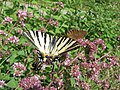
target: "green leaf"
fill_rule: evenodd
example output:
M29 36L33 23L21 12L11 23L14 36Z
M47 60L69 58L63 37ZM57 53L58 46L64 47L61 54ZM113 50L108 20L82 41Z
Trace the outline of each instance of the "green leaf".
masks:
M10 80L10 76L7 74L1 73L0 76L0 80Z
M70 78L71 84L71 86L74 86L75 82L75 79L74 78Z
M4 50L8 50L8 46L4 45L3 48Z
M85 79L81 76L80 75L80 80L83 81Z
M22 51L18 51L18 55L24 55L25 54L23 50Z
M13 51L11 55L12 55L10 58L10 65L14 63L15 61L16 56L17 58L17 51Z
M26 37L21 37L19 43L19 44L23 44L27 39L24 38Z
M18 81L15 81L14 77L13 79L8 82L7 85L8 87L12 88L16 88L18 85Z
M108 44L106 45L108 49L109 47L110 50L113 49L113 48L111 44Z

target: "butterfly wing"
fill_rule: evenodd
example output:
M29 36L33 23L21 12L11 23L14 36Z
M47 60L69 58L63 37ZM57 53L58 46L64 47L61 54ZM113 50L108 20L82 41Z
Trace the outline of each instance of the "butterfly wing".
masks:
M27 37L33 44L33 45L37 47L40 52L43 53L49 54L49 44L52 37L53 36L49 36L48 34L42 32L36 31L26 31L28 32L23 32L23 35Z
M80 47L80 46L77 41L75 41L70 38L62 37L58 37L56 40L54 47L51 51L51 55L55 56L54 55L56 56L64 53L72 50L76 48Z
M73 40L73 39L65 37L58 37L52 36L43 32L35 31L26 31L28 32L23 32L23 35L27 37L33 44L34 45L36 46L41 53L47 54L54 57L55 56L59 56L57 55L62 54L69 51L79 47L79 46L78 42Z
M67 36L72 39L77 40L81 38L84 38L87 33L86 31L80 30L71 30L67 32Z

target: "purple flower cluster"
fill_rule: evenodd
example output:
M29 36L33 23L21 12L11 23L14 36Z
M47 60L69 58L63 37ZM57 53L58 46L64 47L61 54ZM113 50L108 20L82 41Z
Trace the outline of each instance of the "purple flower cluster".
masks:
M105 80L101 83L103 83L103 88L104 90L108 90L109 86L110 86L107 78L106 80Z
M102 81L98 79L98 76L101 70L104 69L108 69L112 67L113 66L119 66L118 59L116 56L110 56L106 58L109 60L109 63L105 62L107 63L103 62L100 62L100 60L96 60L91 62L88 62L84 61L86 62L81 62L80 66L86 69L86 70L89 69L87 70L91 73L89 73L90 79L98 83L101 83Z
M0 35L4 35L6 36L9 35L4 32L4 31L0 30Z
M106 48L106 47L103 40L99 38L100 39L97 39L93 42L97 45L101 45L102 49L105 50Z
M90 87L86 82L82 81L81 83L81 87L85 90L90 90Z
M23 32L22 30L21 30L17 30L17 34L18 32L21 36Z
M22 20L26 19L27 17L27 11L21 10L19 10L17 14L19 19Z
M20 25L24 27L25 25L25 23L24 22L27 17L32 18L33 17L33 13L32 12L28 12L23 10L19 10L17 14L19 19L19 23L22 24Z
M76 81L77 83L76 84L78 85L80 81L80 77L81 73L79 69L79 66L77 65L74 66L73 65L71 71L72 75Z
M21 75L25 70L26 72L26 69L24 65L20 63L14 63L13 66L14 72L14 76L21 76Z
M7 39L7 40L12 43L18 44L19 40L19 38L15 36L12 36Z
M54 82L55 86L56 84L58 88L62 86L63 84L63 79L57 78L56 78Z
M64 6L63 2L56 2L56 5L58 5L62 8L64 8Z
M67 57L63 63L64 66L70 66L71 64L71 60L68 58Z
M86 62L82 62L80 65L85 68L89 70L90 71L90 75L89 75L92 81L93 80L97 82L98 80L98 76L100 72L101 68L101 67L98 63L98 61L93 61L95 62L89 62L91 63Z
M36 90L43 90L43 88L40 83L40 81L38 77L39 76L31 76L33 77L29 77L22 79L19 83L19 85L22 89L27 90L31 90L29 89Z
M97 61L90 63L90 67L89 68L91 71L91 77L90 78L95 81L99 80L98 79L98 76L100 72L101 69L100 66Z
M58 21L53 20L52 18L46 19L42 16L40 16L39 20L42 21L46 22L47 25L56 26L56 27L60 25L59 24ZM44 32L45 30L46 32L46 28L42 28ZM40 30L42 31L41 28Z
M7 18L6 16L2 23L5 25L9 23L12 23L13 19L12 21L12 18L11 18L7 16Z
M107 49L106 48L106 47L103 40L102 39L98 39L93 42L90 41L86 39L87 40L79 39L78 41L80 45L86 48L86 51L90 52L89 53L89 57L91 60L95 58L94 55L94 54L97 50L97 45L101 45L103 50Z
M107 59L109 62L110 63L101 62L101 67L105 69L108 69L112 67L113 66L119 66L118 59L116 56L108 56Z
M76 65L72 67L72 71L70 72L72 72L72 76L77 77L81 76L80 75L79 67L80 66Z
M52 19L48 19L47 22L49 24L52 26L58 26L59 25L58 21L56 21Z

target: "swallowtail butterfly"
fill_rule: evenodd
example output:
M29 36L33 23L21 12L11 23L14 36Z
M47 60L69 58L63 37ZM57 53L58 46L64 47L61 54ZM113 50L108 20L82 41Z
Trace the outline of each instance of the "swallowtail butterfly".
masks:
M45 62L49 62L51 63L59 59L59 56L66 52L70 51L81 46L79 44L76 40L80 38L83 38L86 34L86 32L85 31L75 30L70 30L67 34L68 37L58 37L50 35L44 32L36 31L31 31L23 32L23 35L29 39L32 43L33 45L37 47L38 50L37 51L39 59L38 61L32 64L33 70L37 70L41 69L41 64Z

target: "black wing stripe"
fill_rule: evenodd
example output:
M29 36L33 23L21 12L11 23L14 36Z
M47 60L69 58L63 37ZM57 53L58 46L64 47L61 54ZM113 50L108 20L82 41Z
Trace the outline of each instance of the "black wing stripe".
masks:
M59 46L64 38L65 37L60 37L59 39L58 37L57 44L57 48Z
M38 41L40 45L41 47L41 45L38 32L36 32L36 36ZM34 31L34 33L35 33L35 32Z
M77 43L77 41L70 40L70 42L65 45L64 46L62 49L58 49L58 54L60 54L71 50L74 49L80 45L74 43ZM68 39L70 39L69 37ZM66 40L67 40L67 39L66 38Z
M66 38L65 40L65 36L60 43L58 47L57 45L58 52L64 45L65 47L65 45L69 39L70 38Z
M54 36L51 43L51 48L50 52L54 51L56 48L56 39L58 39Z
M44 37L45 35L44 39L46 40L44 44L45 48L45 53L49 55L50 53L50 43L51 37L47 34L45 32L45 34Z
M64 46L59 49L59 51L65 47L67 45L73 41L70 39L69 40L68 39L66 43L64 43Z

